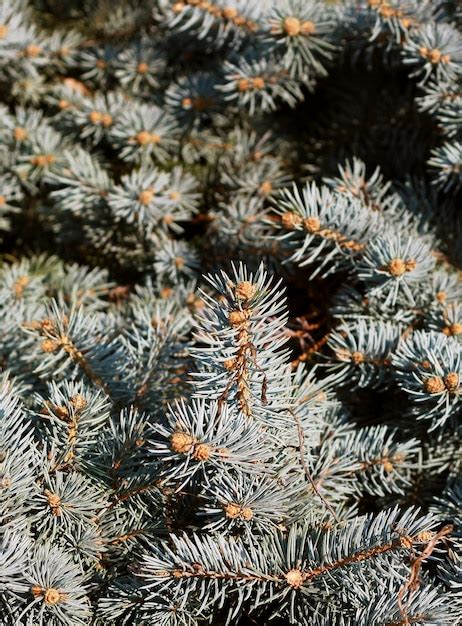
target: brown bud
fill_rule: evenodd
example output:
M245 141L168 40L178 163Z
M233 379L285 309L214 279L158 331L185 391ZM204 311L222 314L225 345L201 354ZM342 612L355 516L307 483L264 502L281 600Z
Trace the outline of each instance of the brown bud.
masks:
M42 350L47 353L51 353L55 351L59 348L59 342L54 340L48 339L46 339L42 341L41 346Z
M298 18L294 17L288 17L284 19L282 26L283 31L290 37L299 36L302 27L301 22Z
M264 196L266 196L270 194L273 188L271 181L267 180L260 185L259 189L259 193Z
M147 188L139 193L138 197L138 201L143 205L145 206L149 204L152 200L155 194L155 190L152 188Z
M411 549L413 545L413 540L411 537L407 536L401 536L400 539L400 543L404 548Z
M140 62L137 67L137 71L139 74L143 74L147 73L149 68L148 64L144 62Z
M240 92L244 92L248 90L250 85L250 84L249 80L245 78L240 78L237 83L238 89Z
M222 10L222 13L223 17L230 20L237 17L238 13L237 9L234 7L227 7Z
M253 517L253 512L250 507L241 507L239 504L231 502L224 506L224 510L225 514L228 519L237 519L239 518L244 521L250 521Z
M429 50L427 47L423 46L419 48L419 53L423 58L427 58L428 54L429 54Z
M50 605L54 605L58 603L62 600L62 594L57 589L53 588L49 588L45 590L44 596L44 600L46 604Z
M444 384L446 388L449 392L454 392L458 389L459 385L459 376L457 372L451 372L445 376L444 380Z
M63 406L59 406L57 405L52 407L53 413L59 418L64 420L68 418L69 416L69 412L67 408Z
M63 78L63 84L67 87L72 91L76 93L79 93L83 95L89 95L90 93L86 86L82 82L70 77Z
M281 217L281 223L284 228L290 230L295 228L302 223L302 218L294 212L285 212Z
M399 258L395 258L390 261L386 267L387 272L396 278L402 275L406 272L406 265L404 260Z
M245 521L250 521L253 517L253 512L251 508L249 507L243 507L241 510L241 518Z
M8 28L6 25L2 24L0 24L0 39L1 39L5 38L8 32Z
M443 56L440 50L438 49L433 49L431 50L430 50L427 56L427 57L430 61L433 64L437 64L441 62Z
M42 596L44 591L44 589L38 585L33 585L31 588L31 592L35 598L38 598Z
M53 332L56 330L56 326L54 321L48 318L45 318L39 322L40 326L41 329L46 332Z
M254 77L252 80L252 85L254 89L260 90L264 89L265 85L265 80L261 77Z
M437 394L443 392L445 389L445 384L442 378L438 376L434 376L427 378L424 382L424 388L428 393L433 394Z
M320 230L321 226L320 220L316 217L315 216L311 216L309 217L304 219L303 222L303 226L306 231L312 234L316 233Z
M0 488L3 489L7 489L11 486L12 482L11 478L9 476L5 475L1 476L0 477Z
M385 3L379 7L379 13L383 16L381 17L387 18L394 17L396 13L395 9L394 9L390 6Z
M13 132L14 137L16 141L22 141L27 138L28 134L27 130L25 128L21 127L16 127Z
M388 473L391 473L393 470L393 465L390 460L386 460L383 464L383 466L384 470Z
M363 353L356 351L351 353L351 361L356 364L360 364L364 362L365 360L365 356Z
M23 294L24 290L30 282L30 278L27 276L21 276L15 281L14 286L14 293L16 298L20 298Z
M25 57L34 58L40 55L43 49L39 46L34 44L30 44L25 47L23 52Z
M228 317L229 321L232 326L238 326L242 324L248 320L249 316L249 311L247 310L242 311L238 310L234 310L230 312Z
M40 330L42 327L42 322L38 320L32 320L32 321L27 323L26 326L28 329L33 330Z
M88 114L88 118L91 123L93 124L97 124L101 123L102 117L102 116L101 112L94 110Z
M192 449L194 441L192 436L187 433L178 431L178 432L173 433L170 439L170 447L173 452L181 454L187 454Z
M410 272L416 269L417 265L417 263L415 259L408 259L406 260L405 261L405 268L407 272Z
M302 586L303 582L303 575L300 569L293 569L287 572L285 577L287 582L291 587L295 588L299 588Z
M48 503L52 511L53 515L58 517L61 515L61 511L60 507L61 503L60 497L56 494L48 490L44 490L44 494L47 498Z
M224 508L225 516L230 519L237 519L240 515L241 511L241 507L237 504L233 503L228 503Z
M204 301L200 298L196 297L193 293L191 298L188 297L188 302L187 300L188 307L192 308L199 311L200 310L204 308Z
M86 407L87 403L86 399L81 395L77 394L72 397L70 401L72 405L76 411L80 411L84 409Z
M236 298L240 300L250 300L255 294L256 290L256 286L249 281L242 281L237 284L234 290Z
M462 334L462 323L455 323L445 327L442 332L448 336L455 336L461 334Z
M107 113L103 113L101 119L102 124L104 127L108 127L112 125L113 121L113 119L111 115Z
M151 135L148 131L144 130L139 132L135 135L135 139L138 144L142 145L146 145L150 143L151 141Z
M33 157L32 156L31 163L34 165L38 167L45 167L49 165L50 165L56 161L56 157L54 155L48 154L44 154L40 155L37 155Z
M209 445L204 443L196 444L192 455L195 460L202 461L206 461L210 458L211 454L211 449Z
M304 35L311 35L315 34L316 30L316 25L311 21L307 20L302 23L301 28L301 33Z

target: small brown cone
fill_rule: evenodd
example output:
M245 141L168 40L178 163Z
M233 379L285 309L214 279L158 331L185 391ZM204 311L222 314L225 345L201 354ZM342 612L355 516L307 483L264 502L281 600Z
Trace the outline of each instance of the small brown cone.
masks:
M182 454L186 454L192 449L194 441L192 436L187 433L183 432L176 432L171 435L170 441L170 447L173 452Z
M298 36L301 32L302 28L302 24L300 20L295 17L291 16L284 19L282 27L284 32L291 37Z

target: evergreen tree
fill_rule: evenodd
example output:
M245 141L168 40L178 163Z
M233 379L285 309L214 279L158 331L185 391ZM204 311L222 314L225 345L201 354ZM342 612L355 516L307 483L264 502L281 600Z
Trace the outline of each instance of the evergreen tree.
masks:
M457 0L156 0L0 0L0 626L161 625L451 626L462 623L460 421L462 410L462 11Z

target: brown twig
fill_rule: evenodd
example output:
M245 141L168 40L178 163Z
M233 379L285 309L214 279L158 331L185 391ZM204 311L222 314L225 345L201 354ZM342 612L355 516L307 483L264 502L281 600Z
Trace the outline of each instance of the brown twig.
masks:
M356 552L346 557L330 563L326 563L315 568L306 571L300 570L300 585L311 582L320 576L347 566L363 562L382 554L395 550L401 550L411 544L421 541L419 534L414 537L401 536L386 543ZM286 574L259 574L248 571L213 571L204 569L200 564L192 564L192 571L177 568L157 570L153 572L155 576L165 578L207 578L217 580L233 580L273 582L277 584L291 584ZM435 535L432 541L437 539Z
M409 590L415 590L420 585L419 576L423 561L431 555L439 541L450 534L453 529L453 525L446 525L430 539L421 553L421 554L412 561L410 575L408 579L401 588L398 594L398 604L403 620L403 625L407 626L411 623L407 614L407 608L403 603L404 594Z
M305 448L305 437L299 416L293 411L290 408L289 411L295 419L298 434L300 455L300 462L306 477L313 489L324 505L329 511L338 524L340 521L331 505L320 492L309 470L304 456Z

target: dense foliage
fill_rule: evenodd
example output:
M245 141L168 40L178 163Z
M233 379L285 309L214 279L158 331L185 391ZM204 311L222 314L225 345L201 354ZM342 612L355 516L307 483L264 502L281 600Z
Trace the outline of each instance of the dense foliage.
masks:
M348 0L334 4L301 0L0 0L0 363L0 625L269 625L347 626L454 625L462 621L460 427L462 403L462 9L457 0Z

